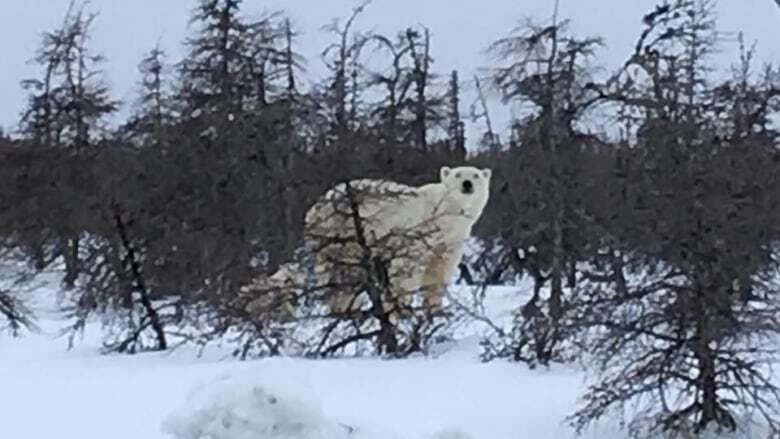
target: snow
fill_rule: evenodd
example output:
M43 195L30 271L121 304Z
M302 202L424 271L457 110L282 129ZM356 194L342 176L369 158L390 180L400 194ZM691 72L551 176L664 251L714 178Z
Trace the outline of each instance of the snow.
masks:
M52 282L29 297L28 303L37 313L40 331L17 338L0 335L0 438L17 439L249 439L350 439L500 439L507 438L564 439L576 437L562 420L573 411L584 382L582 373L561 366L548 370L530 370L524 366L500 361L485 363L479 361L479 335L488 329L475 323L462 327L456 343L440 346L432 355L389 361L375 358L310 360L294 358L272 358L241 362L214 347L198 356L194 349L183 347L171 352L134 355L100 355L100 324L90 325L72 350L67 350L67 339L55 336L67 323L56 308L56 276L50 276ZM486 291L487 314L500 321L512 315L506 311L518 296L518 288L501 287ZM609 426L582 437L608 439Z
M163 422L163 430L179 439L200 439L217 438L248 439L260 437L279 439L310 439L347 438L354 429L326 420L320 406L314 406L305 400L279 397L258 386L247 389L243 383L229 385L218 386L219 391L199 392L207 394L194 397L188 403L182 413L173 415Z

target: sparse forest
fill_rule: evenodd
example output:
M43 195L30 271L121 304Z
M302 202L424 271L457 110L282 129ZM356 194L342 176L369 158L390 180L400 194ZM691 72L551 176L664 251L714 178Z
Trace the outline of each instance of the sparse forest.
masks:
M459 324L486 319L478 306L494 285L511 286L530 278L534 288L507 328L494 324L482 341L482 360L519 362L518 367L544 368L557 363L584 367L592 381L568 421L578 432L611 415L625 416L625 427L632 437L690 438L709 430L738 431L751 416L780 438L780 381L775 379L780 313L780 66L756 65L752 42L722 43L710 0L664 1L637 21L634 49L619 69L606 75L597 71L603 41L597 36L575 36L566 18L524 22L486 50L490 55L482 72L449 71L433 61L430 48L442 43L420 24L386 35L365 32L359 19L367 1L327 27L322 55L329 74L305 88L294 20L282 11L255 17L240 0L191 0L193 30L183 60L171 59L164 47L152 47L138 63L138 88L134 102L118 102L101 69L109 60L91 46L92 24L101 19L87 5L73 4L61 26L46 32L32 58L39 74L21 83L29 98L15 133L0 133L0 259L16 270L0 273L0 327L15 337L35 328L35 316L25 304L25 294L41 272L62 271L60 298L71 345L88 325L103 325L105 353L132 353L223 343L240 359L286 354L316 358L350 355L410 356L451 338ZM473 285L473 304L449 302L444 316L425 316L418 303L393 300L390 261L425 237L408 235L373 244L365 235L351 190L340 214L355 230L350 238L319 239L317 248L303 246L305 213L330 187L357 178L381 178L415 186L436 180L440 166L475 165L492 169L490 201L475 228L472 247L459 266L458 283ZM292 275L282 280L268 276L327 256L334 275L324 284ZM481 91L497 91L506 105L524 109L506 131L493 124ZM725 75L712 72L711 53L735 46L733 68ZM336 293L365 306L357 310L328 306ZM469 116L484 127L478 139L467 139L464 125ZM333 246L353 245L360 257L339 260ZM480 91L470 116L464 86ZM132 109L120 124L108 123L122 106Z

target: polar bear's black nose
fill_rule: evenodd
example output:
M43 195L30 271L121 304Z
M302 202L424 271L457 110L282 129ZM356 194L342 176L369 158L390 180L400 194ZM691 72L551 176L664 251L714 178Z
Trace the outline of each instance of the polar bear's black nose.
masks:
M469 194L473 192L473 183L469 180L465 180L462 184L462 189L463 193Z

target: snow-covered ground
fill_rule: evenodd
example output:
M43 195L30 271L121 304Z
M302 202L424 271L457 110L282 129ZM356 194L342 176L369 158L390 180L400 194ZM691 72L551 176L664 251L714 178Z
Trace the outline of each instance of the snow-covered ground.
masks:
M521 365L498 361L486 364L478 361L480 325L472 325L473 333L431 356L397 360L368 359L306 360L286 357L241 362L214 348L199 356L187 347L168 353L105 356L100 354L100 324L93 325L69 352L66 338L56 338L57 331L67 324L54 304L56 281L38 290L27 302L36 312L41 331L15 339L3 334L0 340L0 439L336 439L347 438L372 439L505 439L567 439L575 436L562 421L573 410L583 385L582 374L565 368L532 371ZM487 292L488 309L495 318L506 317L504 308L518 296L517 288L497 288ZM601 431L590 431L584 438L625 437Z

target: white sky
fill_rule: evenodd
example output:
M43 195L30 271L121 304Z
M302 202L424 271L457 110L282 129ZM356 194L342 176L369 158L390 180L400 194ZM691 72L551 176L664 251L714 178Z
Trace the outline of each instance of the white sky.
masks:
M374 0L355 25L358 30L374 30L390 35L410 25L425 24L432 32L432 52L435 70L443 75L457 68L462 79L467 79L490 62L482 51L494 40L505 35L525 16L543 19L552 14L552 0ZM129 103L134 97L138 61L159 40L175 61L183 54L181 42L188 33L188 18L196 0L91 0L92 9L100 13L94 28L93 47L108 58L105 69L115 97ZM2 0L0 18L0 127L14 129L26 98L19 84L22 79L37 75L39 71L27 63L39 45L41 33L59 25L70 0ZM608 44L598 58L612 68L625 59L641 29L640 18L656 4L656 0L561 0L560 15L572 19L574 33L579 36L601 35ZM299 40L299 51L308 58L308 76L319 77L324 70L318 54L333 39L319 28L337 17L346 17L360 0L244 0L244 13L259 13L265 10L285 9L303 33ZM719 26L722 31L735 32L744 31L747 42L758 40L758 60L780 62L780 11L773 0L720 0L718 4ZM717 61L723 68L736 59L736 45L725 47ZM502 131L507 116L495 111L496 130ZM472 99L465 97L462 112L466 112Z

